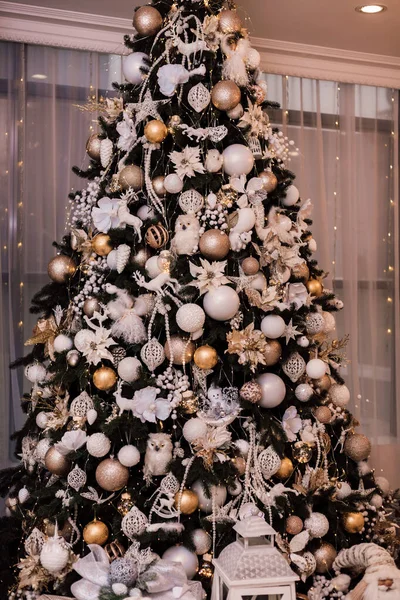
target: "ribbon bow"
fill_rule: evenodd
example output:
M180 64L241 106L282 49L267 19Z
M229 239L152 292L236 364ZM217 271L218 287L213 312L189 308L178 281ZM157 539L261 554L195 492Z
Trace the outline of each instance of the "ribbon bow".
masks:
M109 582L109 573L110 565L108 557L104 549L100 546L96 544L90 544L89 547L91 553L80 559L75 563L73 569L83 578L79 581L74 583L71 587L71 591L77 600L98 600L100 591L102 587L108 586Z

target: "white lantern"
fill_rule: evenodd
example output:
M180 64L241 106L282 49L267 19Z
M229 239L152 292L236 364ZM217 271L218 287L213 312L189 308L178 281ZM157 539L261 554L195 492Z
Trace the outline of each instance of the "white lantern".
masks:
M239 522L233 528L238 533L236 541L224 548L218 558L213 560L215 568L211 600L242 600L249 597L256 600L262 596L263 600L296 600L295 582L300 578L291 570L287 562L274 545L275 531L264 519L258 516L251 516Z

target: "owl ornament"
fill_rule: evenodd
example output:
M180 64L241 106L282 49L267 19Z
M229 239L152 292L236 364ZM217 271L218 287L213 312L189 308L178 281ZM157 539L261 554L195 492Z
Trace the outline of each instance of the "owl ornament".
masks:
M168 466L172 459L173 447L170 435L163 433L151 433L148 438L144 464L144 478L149 485L153 476L159 476L167 474L168 470Z

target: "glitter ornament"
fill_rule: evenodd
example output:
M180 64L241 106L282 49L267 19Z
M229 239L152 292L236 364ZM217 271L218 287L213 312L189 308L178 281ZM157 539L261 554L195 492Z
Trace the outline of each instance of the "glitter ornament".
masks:
M194 529L191 533L191 540L194 547L197 555L202 555L207 553L210 549L212 544L212 540L209 534L203 529L199 528L200 529Z
M148 70L147 63L149 59L148 55L142 52L134 52L129 55L124 57L122 63L122 68L123 74L126 80L134 85L138 85L141 84L145 76L143 69Z
M361 434L351 434L346 437L346 440L344 446L344 453L351 459L357 462L365 460L370 456L371 452L371 442L365 435Z
M309 278L309 269L307 265L307 263L303 262L292 267L291 270L291 274L293 278L297 281L301 281L306 282Z
M344 528L348 533L354 534L361 533L364 528L365 524L365 520L363 514L360 512L347 512L342 515L342 520Z
M182 191L183 187L183 182L181 178L175 173L171 173L165 177L164 184L164 186L167 192L171 194L176 194Z
M161 223L157 223L150 226L147 230L145 236L145 240L148 245L154 249L158 249L164 246L168 243L169 238L169 234L167 230Z
M245 275L254 275L258 273L260 268L260 264L259 262L256 258L252 257L247 257L242 261L241 266L243 271Z
M217 365L218 361L218 354L215 349L208 345L204 345L197 348L194 354L193 359L196 366L200 368L205 370L212 369Z
M210 260L216 261L224 259L228 255L230 248L230 244L229 237L223 232L218 229L210 229L201 235L199 242L199 250L204 257Z
M68 336L64 334L59 334L59 335L55 337L53 345L54 345L54 350L56 353L60 353L69 351L73 346L73 340Z
M268 315L262 319L261 324L261 330L266 338L276 339L282 336L285 332L286 324L282 317L278 315Z
M273 366L278 363L281 357L282 352L282 348L280 343L276 340L270 340L266 339L266 347L263 354L264 354L265 366Z
M105 434L101 433L95 433L88 437L86 442L86 446L87 450L90 455L98 458L103 457L110 451L111 447L111 442L109 438Z
M45 456L44 463L47 470L51 473L60 477L64 477L68 474L70 470L71 464L70 460L65 456L59 453L57 449L53 446L48 449Z
M76 465L68 474L67 479L68 485L78 492L86 484L87 478L86 473Z
M182 514L188 515L193 514L198 508L199 504L199 500L197 494L191 490L187 489L183 489L182 494L179 490L175 495L174 506L178 511L179 509Z
M125 381L129 383L136 381L140 378L142 368L142 364L137 358L133 357L124 357L119 363L117 368L119 377Z
M145 136L149 142L155 144L160 143L164 141L168 134L168 129L166 125L160 120L155 119L148 122L145 127L144 132Z
M165 177L164 175L160 175L155 177L152 179L152 186L154 191L158 197L164 197L167 191L164 185ZM142 218L139 214L137 215L141 218Z
M249 174L253 168L255 160L251 150L248 147L241 144L232 144L223 150L223 158L224 162L223 167L226 174L231 176L238 177Z
M313 395L314 392L312 386L306 383L301 383L296 387L295 391L295 395L298 400L302 402L308 402Z
M226 285L220 285L218 288L208 291L203 298L203 308L208 316L217 321L227 321L233 318L239 310L240 304L240 298L236 291L232 288Z
M323 287L320 281L315 279L310 279L306 282L306 286L308 291L311 295L312 296L319 297L322 295L323 291Z
M128 558L118 558L112 562L110 567L109 578L111 584L124 584L125 586L132 587L137 579L138 573L138 566L136 562ZM113 587L113 591L115 591L114 586Z
M297 516L294 515L287 518L285 528L287 533L291 535L298 535L303 529L303 522L301 518Z
M328 391L330 388L332 384L331 380L328 374L325 374L324 376L320 378L313 381L314 388L320 392Z
M278 184L278 182L277 178L273 172L271 171L262 171L258 176L262 181L262 189L268 193L269 193L273 192L276 188Z
M204 326L205 320L205 314L203 309L199 305L191 303L181 305L176 314L176 322L178 326L182 330L187 333L193 333L199 330Z
M47 425L48 421L48 416L46 412L42 411L38 413L35 420L36 420L36 425L41 429L45 429Z
M148 524L148 520L145 514L139 510L136 506L133 506L131 510L126 514L121 523L121 528L124 534L131 540L136 537L142 535L145 531Z
M316 512L312 512L310 516L305 520L304 525L305 529L307 529L313 538L322 538L328 533L329 529L329 522L325 515L321 513Z
M333 333L336 329L336 321L334 315L331 313L333 312L323 311L322 314L324 321L324 332L330 334L328 333Z
M389 481L384 477L376 477L375 480L376 485L377 485L382 492L384 496L385 497L389 496L391 490Z
M124 190L132 189L132 191L136 192L141 190L143 186L144 182L144 174L142 170L139 166L135 165L129 165L124 167L119 174L119 183Z
M185 424L182 432L185 439L190 443L191 443L198 439L202 438L206 436L208 430L207 426L205 422L199 418L190 418Z
M95 519L86 525L83 531L83 537L84 541L88 544L97 544L101 546L107 542L109 535L109 530L106 524L101 521Z
M241 118L242 117L244 113L244 109L241 103L240 105L240 102L237 106L232 109L228 111L226 111L227 116L231 119L233 120L237 120Z
M275 474L275 476L282 480L285 480L289 478L292 474L294 470L294 467L292 462L289 458L285 457L281 460L281 463L279 469Z
M218 110L225 111L231 110L237 106L241 99L241 92L237 84L230 80L221 80L213 86L211 93L211 100L213 104Z
M26 366L24 372L26 378L32 383L40 383L44 381L46 377L47 373L46 368L40 363L36 362Z
M226 487L221 485L215 486L211 486L210 491L210 496L206 495L206 492L202 482L198 480L191 486L192 490L196 493L199 499L199 506L200 510L208 514L212 513L213 507L213 502L212 497L214 497L214 502L217 507L223 506L226 500L227 496L227 491Z
M179 199L179 205L183 212L187 214L194 214L200 211L204 205L204 197L198 192L194 189L190 189L182 193Z
M73 400L70 407L70 412L73 417L80 418L85 417L88 411L94 408L93 402L89 395L85 392L83 392Z
M198 113L202 112L210 103L211 99L211 95L209 91L202 83L198 83L189 90L187 99L190 106Z
M277 375L273 373L263 373L256 379L262 389L262 399L259 404L264 408L273 408L279 405L284 399L286 395L286 388L282 379Z
M181 564L185 572L188 579L192 579L197 572L199 566L198 561L197 555L182 545L177 545L167 549L162 556L162 559L168 562L177 563Z
M178 335L174 335L165 343L164 348L165 355L168 360L172 358L173 364L178 365L184 365L189 363L192 361L195 351L195 347L194 343Z
M162 17L159 11L155 8L151 6L142 6L135 11L133 19L133 26L137 32L141 36L152 36L156 35L161 28L163 23Z
M92 242L92 246L93 250L97 255L102 256L107 256L112 250L111 240L110 236L104 233L99 233L93 238Z
M325 424L329 424L331 422L332 418L332 413L328 407L326 406L320 406L314 411L314 415L317 420L321 423Z
M302 442L297 442L292 449L292 454L294 459L298 462L302 464L306 464L311 460L312 456L312 450L310 446L306 443Z
M307 316L306 321L306 327L308 335L316 335L324 331L325 323L323 316L319 313L315 312L316 313L311 313Z
M313 379L317 379L322 378L326 371L326 363L320 359L316 358L317 359L312 359L307 363L306 368L306 372L309 377Z
M94 313L99 311L101 307L99 302L97 298L93 297L88 297L84 302L83 306L83 310L84 314L90 318L93 317Z
M300 197L299 191L296 186L292 185L290 185L286 190L286 194L281 200L282 205L286 207L290 207L296 204L298 201Z
M64 540L58 536L57 531L54 536L46 541L43 546L40 553L40 562L43 568L47 570L51 574L55 575L59 573L67 566L69 558L69 551Z
M296 352L290 355L288 359L282 364L282 369L286 376L294 383L298 381L301 377L305 371L306 364L303 358L300 354Z
M121 464L126 467L132 467L136 465L140 462L140 453L138 449L132 445L125 445L119 450L118 455L118 459Z
M114 370L108 367L104 367L97 368L93 375L93 382L96 388L102 391L108 391L113 388L116 383L117 379L116 374Z
M237 12L232 10L225 9L220 12L218 16L219 22L219 28L221 32L225 34L232 33L238 33L242 30L242 25L241 20Z
M280 457L271 445L258 455L257 460L259 466L263 476L265 480L269 479L278 472L281 466L282 461Z
M49 261L48 268L48 274L50 278L53 281L57 283L66 283L72 278L76 271L76 265L72 258L64 255L58 255Z
M338 407L343 408L347 406L350 401L350 392L346 385L333 384L329 391L329 396L333 404Z
M110 492L118 491L127 485L129 478L129 470L117 460L110 458L102 461L98 466L95 474L98 485L103 489Z
M42 438L38 443L35 449L34 454L35 460L40 463L38 464L44 465L45 457L50 447L51 443L51 441L47 438Z
M336 497L340 500L342 500L348 497L352 493L352 489L350 485L346 482L337 482L336 487Z
M244 401L253 403L257 403L261 401L262 397L262 389L260 385L257 381L253 380L245 383L240 390L240 396Z
M332 570L333 564L337 556L337 553L333 545L327 542L321 542L319 546L313 551L313 555L316 562L316 572L321 574L326 573Z
M163 346L154 338L153 338L142 347L140 355L143 362L148 368L152 372L165 361L165 354Z
M89 156L92 160L98 161L100 160L101 140L98 134L92 134L88 139L86 145L86 151Z

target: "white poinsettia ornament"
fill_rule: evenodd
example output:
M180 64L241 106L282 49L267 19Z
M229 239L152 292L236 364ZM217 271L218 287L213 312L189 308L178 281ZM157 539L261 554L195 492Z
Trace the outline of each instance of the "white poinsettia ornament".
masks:
M117 144L119 149L129 152L133 147L137 139L137 135L135 125L133 120L125 110L123 116L123 120L117 124L116 129L120 136Z
M197 146L193 147L187 146L181 152L177 151L170 152L170 156L171 162L174 164L177 175L182 179L185 177L194 177L196 172L203 174L205 169L200 158L200 148Z
M55 445L56 450L61 454L65 456L66 455L77 450L83 446L86 442L87 437L85 432L80 429L76 429L78 430L69 431L64 434L60 442Z
M282 425L287 437L288 441L292 442L296 441L298 432L302 429L302 421L298 414L295 406L290 406L285 412L282 419Z
M198 287L200 295L201 295L222 285L229 284L230 280L225 276L224 271L228 261L215 261L211 263L205 259L200 259L201 266L194 265L193 263L189 263L191 275L197 280L187 285Z
M120 207L119 199L112 199L107 197L103 197L97 202L98 206L92 209L92 218L94 226L101 232L106 233L111 229L118 228L121 222L118 212Z
M134 405L133 414L144 422L146 421L155 423L157 419L160 420L164 420L168 418L171 412L171 406L169 401L158 397L158 388L149 386L135 392L134 397Z
M111 336L111 331L102 326L102 322L106 317L101 315L97 312L95 312L92 320L85 317L85 319L90 329L82 329L75 335L74 342L76 349L87 359L88 363L96 365L103 359L107 359L113 362L113 354L107 349L111 346L116 345L115 341ZM99 320L100 325L93 324L93 320Z
M159 87L161 92L164 96L171 97L175 94L178 85L188 82L190 75L188 70L180 64L167 64L159 68L157 74Z

